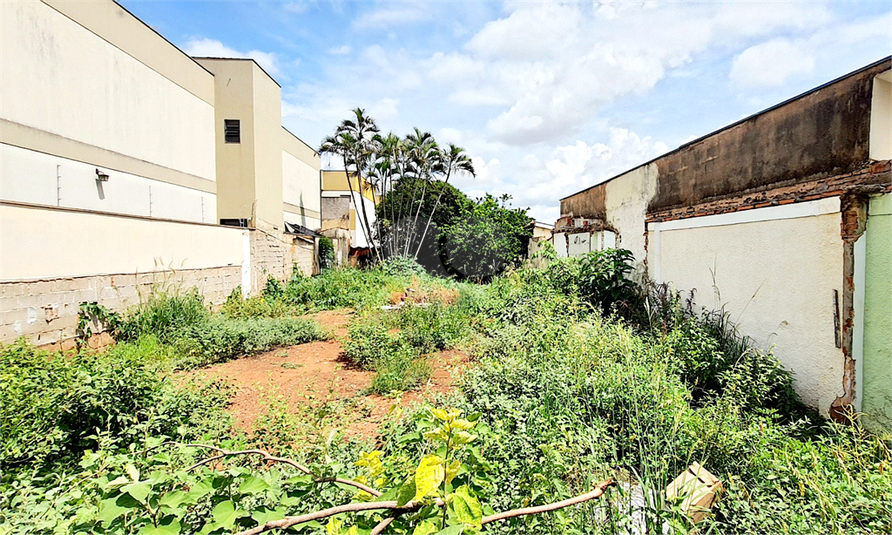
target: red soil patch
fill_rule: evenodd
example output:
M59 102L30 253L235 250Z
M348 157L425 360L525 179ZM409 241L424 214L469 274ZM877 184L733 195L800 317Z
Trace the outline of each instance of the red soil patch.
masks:
M342 345L335 339L292 346L211 366L199 372L211 378L223 379L236 387L229 410L233 414L236 427L250 433L256 431L254 424L258 417L266 413L272 398L279 397L292 412L321 407L328 403L346 400L352 401L337 424L346 434L373 437L395 403L406 406L413 402L427 400L453 389L456 373L467 360L467 356L456 350L446 351L431 357L432 378L418 390L404 394L399 400L374 394L364 395L364 391L370 386L374 373L357 369L341 357ZM309 316L326 328L334 330L338 337L346 337L346 326L353 312L348 310L322 312Z

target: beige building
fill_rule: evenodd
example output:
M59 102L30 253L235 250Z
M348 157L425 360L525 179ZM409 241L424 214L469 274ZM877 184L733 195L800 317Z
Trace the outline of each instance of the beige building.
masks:
M376 192L368 182L355 176L351 176L348 183L347 173L342 170L323 170L322 175L322 232L332 229L342 229L350 232L350 248L364 248L369 247L371 242L360 219L364 207L370 225L374 230L375 220ZM360 189L360 179L362 184Z
M892 254L890 159L892 155L892 60L884 59L685 145L640 166L561 200L561 217L555 227L555 247L565 256L600 248L606 240L631 251L652 280L669 283L682 292L695 290L696 303L712 310L724 309L741 330L763 348L770 348L791 372L802 400L830 416L851 408L865 413L868 424L892 430L892 280L889 276Z
M40 344L72 338L80 302L95 302L120 311L160 286L172 289L198 288L210 304L219 304L239 285L247 295L263 286L268 274L285 279L296 261L307 273L314 268L314 243L284 233L284 221L316 229L320 223L320 156L281 126L280 86L251 60L191 58L112 0L77 2L58 0L0 1L0 320L0 343L23 335ZM237 226L221 226L220 221L241 223Z

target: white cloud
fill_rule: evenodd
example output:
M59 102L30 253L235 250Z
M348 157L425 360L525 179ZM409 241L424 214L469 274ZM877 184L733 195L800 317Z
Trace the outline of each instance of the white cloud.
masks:
M774 3L730 2L711 4L617 2L596 7L575 3L535 3L517 2L506 4L507 15L486 24L466 42L461 52L435 55L430 60L430 76L450 88L449 102L462 107L489 106L502 108L488 121L488 132L495 138L511 144L526 145L556 140L579 134L603 105L623 96L648 92L670 72L690 64L698 54L710 49L738 46L746 40L780 31L807 32L827 23L831 17L826 7L787 2Z
M283 6L286 11L296 14L301 14L307 11L312 4L312 2L304 0L294 1L288 2Z
M432 9L423 2L410 2L384 3L384 7L365 13L353 21L352 26L357 29L384 29L393 26L428 21L433 18Z
M240 52L228 47L221 42L217 40L206 38L195 38L190 40L184 45L183 49L186 54L196 57L237 58L250 58L255 60L266 72L272 76L276 76L282 73L279 68L279 61L276 54L257 50L253 50L246 52Z
M806 43L802 41L795 42L785 39L774 39L746 49L734 59L729 76L731 81L742 86L754 88L765 87L774 87L783 85L789 77L801 74L810 74L814 70L816 62L815 56Z
M333 47L328 49L328 54L339 56L347 55L351 53L352 47L348 45L341 45L343 46Z
M394 121L399 115L398 107L400 102L396 99L385 97L370 105L367 111L370 117L372 117L380 124L385 124Z

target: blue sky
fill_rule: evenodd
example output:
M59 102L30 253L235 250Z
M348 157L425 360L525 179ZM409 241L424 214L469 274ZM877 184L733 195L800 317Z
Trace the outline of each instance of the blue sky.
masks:
M403 1L393 2L320 0L247 2L119 0L122 5L192 56L253 57L282 85L283 125L314 147L357 107L365 108L384 130L403 135L415 127L432 132L440 143L458 143L473 157L478 177L457 177L454 183L469 195L508 193L535 218L551 223L559 214L559 199L637 165L689 141L886 56L892 54L892 4L887 0L867 2L770 1L680 2Z

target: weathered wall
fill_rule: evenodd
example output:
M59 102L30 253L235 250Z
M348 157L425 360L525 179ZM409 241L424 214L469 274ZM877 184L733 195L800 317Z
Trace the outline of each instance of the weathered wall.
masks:
M637 168L624 175L619 179L610 182L605 185L606 194L605 201L606 223L617 231L616 246L622 248L630 250L639 262L644 260L646 256L646 229L644 224L648 201L653 198L657 191L659 176L656 165L651 164Z
M77 333L79 304L85 302L97 302L113 311L124 311L146 299L153 291L189 291L195 287L204 298L206 305L220 305L240 283L240 266L227 266L222 267L199 269L155 271L147 273L125 273L76 277L65 277L13 282L0 281L0 342L9 343L22 336L27 337L32 344L39 345L50 344L74 338Z
M888 133L881 126L890 121L883 83L892 62L885 60L867 68L681 147L647 164L561 200L561 214L608 219L609 205L614 190L631 175L643 168L655 166L656 188L647 205L647 213L652 214L677 208L691 210L687 217L696 216L694 206L730 197L734 198L772 189L810 183L815 190L821 190L821 180L837 176L856 174L870 166L871 153L881 153ZM859 184L887 184L888 176L881 173L861 173ZM881 91L874 95L875 85ZM874 84L878 74L880 84Z
M661 281L670 281L679 291L696 290L696 303L711 310L723 308L742 333L748 335L763 349L771 347L786 368L793 370L797 390L805 402L825 413L841 390L843 357L834 335L833 290L842 295L843 271L839 199L830 198L806 203L758 209L740 213L709 216L648 225L650 244L660 243L648 249L648 265L652 274L659 270Z
M303 274L308 276L316 273L316 249L314 243L307 243L302 239L286 234L278 236L256 229L249 229L250 265L249 272L246 278L250 280L250 290L245 292L246 285L243 281L243 294L254 295L263 290L270 275L280 281L286 281L291 278L293 267L297 266Z
M864 298L863 378L861 410L865 414L864 423L868 427L892 432L892 194L872 197L869 204L867 230L863 239L866 239L865 287Z
M852 172L863 167L869 160L870 123L871 103L875 76L890 67L889 61L818 89L787 103L750 118L656 160L659 171L659 188L648 209L653 211L678 206L691 206L709 199L756 189L763 189L787 182L802 182Z
M0 140L4 143L171 182L213 192L215 175L213 131L214 127L213 76L113 2L51 2L55 8L42 1L0 1L0 78L3 82L3 97L0 102ZM15 189L20 185L4 174L1 181L3 190Z

